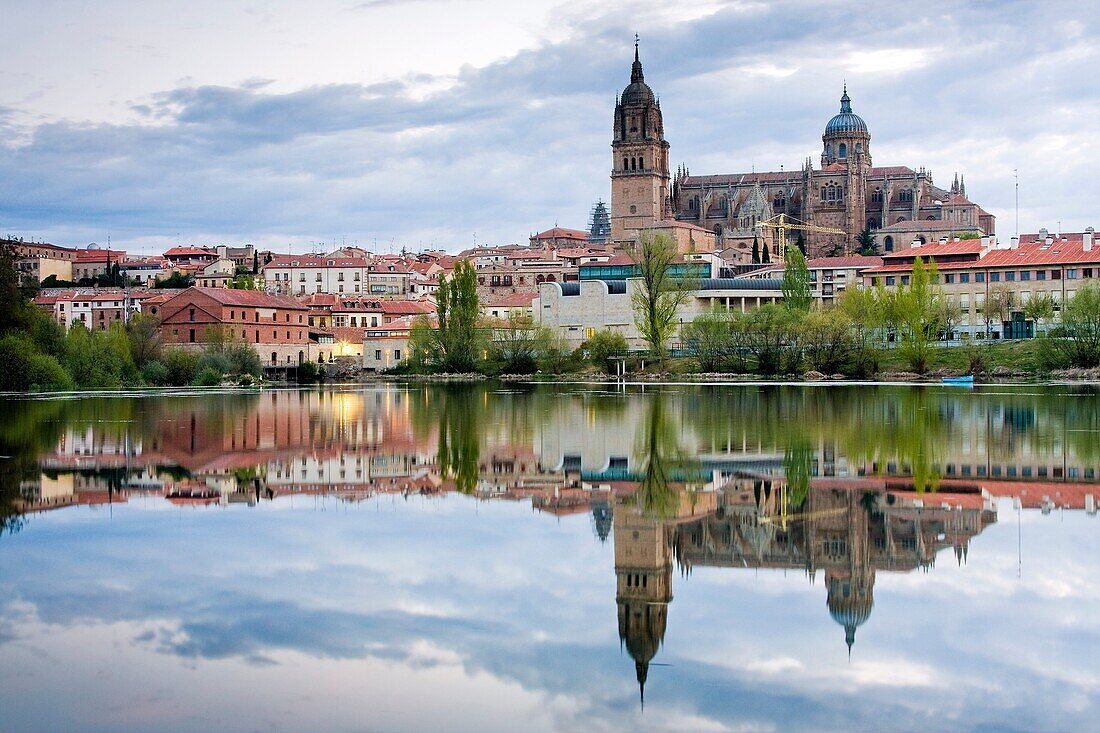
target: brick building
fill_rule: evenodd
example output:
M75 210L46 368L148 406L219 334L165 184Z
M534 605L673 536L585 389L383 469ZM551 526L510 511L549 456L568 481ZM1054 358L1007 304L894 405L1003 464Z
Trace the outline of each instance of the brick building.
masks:
M295 299L254 291L191 287L161 304L159 308L163 341L167 344L200 345L225 336L253 346L266 366L281 366L309 361L329 361L332 355L331 335L324 344L318 331L312 337L308 320L309 308Z

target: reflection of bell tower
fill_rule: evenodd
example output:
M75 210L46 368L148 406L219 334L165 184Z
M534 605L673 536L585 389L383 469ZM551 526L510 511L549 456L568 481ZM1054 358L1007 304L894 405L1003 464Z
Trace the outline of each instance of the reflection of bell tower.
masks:
M650 663L662 643L666 628L668 604L672 600L671 587L671 548L664 522L621 507L614 512L614 547L617 584L616 595L620 639L635 662L641 700L644 705L644 688Z

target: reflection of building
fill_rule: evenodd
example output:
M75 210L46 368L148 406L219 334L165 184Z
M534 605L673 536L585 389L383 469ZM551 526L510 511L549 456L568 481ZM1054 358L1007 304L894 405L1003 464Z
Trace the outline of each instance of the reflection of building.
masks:
M970 540L996 519L992 503L980 493L941 492L928 505L908 488L885 489L861 481L832 481L815 483L801 505L791 510L792 497L786 484L740 480L723 490L717 512L679 527L674 540L677 560L687 569L695 565L708 566L803 569L812 579L820 569L825 571L828 610L833 619L845 629L845 640L850 650L857 628L868 620L873 606L873 589L877 571L905 572L933 566L937 552L950 547L960 559L964 557Z

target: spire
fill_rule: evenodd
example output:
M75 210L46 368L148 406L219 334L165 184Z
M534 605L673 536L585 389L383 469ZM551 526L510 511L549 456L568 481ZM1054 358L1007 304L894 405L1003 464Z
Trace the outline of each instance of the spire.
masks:
M844 84L840 110L841 113L852 113L851 101L848 95L846 85L846 81Z
M640 703L641 708L644 712L644 686L647 678L648 668L648 662L644 663L640 662L636 662L636 674L639 685Z
M632 66L631 79L631 83L637 83L644 82L642 67L639 56L639 38L638 34L635 34L635 58Z
M851 650L855 640L856 626L853 624L847 624L845 627L845 640L848 650L849 660L851 657Z

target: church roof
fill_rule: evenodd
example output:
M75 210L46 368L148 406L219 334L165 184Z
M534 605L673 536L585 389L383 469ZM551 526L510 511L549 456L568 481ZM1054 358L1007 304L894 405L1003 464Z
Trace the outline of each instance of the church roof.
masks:
M825 129L826 136L853 132L867 134L869 130L864 120L852 111L850 100L845 86L841 101L840 112L829 121Z

